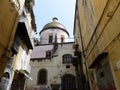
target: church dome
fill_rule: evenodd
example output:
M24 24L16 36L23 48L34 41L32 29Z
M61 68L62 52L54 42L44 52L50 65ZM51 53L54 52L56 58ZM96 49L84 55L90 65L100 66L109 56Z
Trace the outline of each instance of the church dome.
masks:
M65 26L58 22L58 20L55 16L52 20L54 21L51 22L46 24L40 32L39 34L40 36L40 44L51 44L55 42L60 43L68 42L69 34L66 28L65 27Z
M54 28L58 29L57 28L62 30L65 31L69 36L69 34L66 29L65 26L58 22L58 18L55 17L52 19L53 21L45 25L41 31L40 32L40 33L44 31L45 30Z
M66 29L65 26L58 22L57 21L58 19L57 18L53 18L53 22L51 22L47 24L42 28L44 29L53 28L57 28Z

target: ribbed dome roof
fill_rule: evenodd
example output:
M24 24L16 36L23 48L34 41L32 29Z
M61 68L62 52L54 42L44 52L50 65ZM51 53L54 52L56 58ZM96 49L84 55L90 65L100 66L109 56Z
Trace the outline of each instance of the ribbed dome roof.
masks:
M58 28L65 29L66 30L65 26L58 22L58 20L55 16L53 19L53 22L51 22L47 24L43 27L43 29L54 28Z
M68 31L66 30L65 26L58 22L58 19L55 17L52 19L53 21L45 25L43 28L40 32L40 35L42 31L43 32L45 30L53 28L57 28L63 30L64 31L69 35Z

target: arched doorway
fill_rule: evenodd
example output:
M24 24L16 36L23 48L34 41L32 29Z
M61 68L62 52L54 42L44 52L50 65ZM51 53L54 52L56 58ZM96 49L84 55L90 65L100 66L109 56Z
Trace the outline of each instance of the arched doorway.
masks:
M47 70L45 69L41 69L38 73L38 79L37 84L39 85L43 85L47 83Z
M67 74L63 76L62 79L61 90L76 90L76 81L75 76L74 76L70 74Z

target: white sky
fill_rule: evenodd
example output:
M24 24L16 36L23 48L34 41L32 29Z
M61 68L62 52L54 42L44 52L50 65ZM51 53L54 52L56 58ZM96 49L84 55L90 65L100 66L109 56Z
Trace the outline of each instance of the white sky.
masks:
M34 9L35 18L36 22L37 30L37 35L34 36L37 38L39 38L39 35L40 29L41 31L44 26L45 25L50 22L51 22L53 17L57 17L58 18L58 22L59 22L65 26L70 35L70 42L71 41L73 41L73 39L71 39L72 36L73 38L73 32L74 20L75 10L75 6L76 0L35 0L35 5L33 9Z

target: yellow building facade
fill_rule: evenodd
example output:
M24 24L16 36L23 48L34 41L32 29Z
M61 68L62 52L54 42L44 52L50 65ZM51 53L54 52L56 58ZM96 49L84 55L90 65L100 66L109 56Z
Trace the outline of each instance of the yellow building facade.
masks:
M17 28L20 17L22 15L24 6L25 6L25 1L28 2L30 1L26 0L19 0L21 1L17 0L1 0L0 3L0 79L3 73L5 68L8 61L8 59L10 59L11 52L11 48L13 44L14 38ZM34 1L32 0L31 0L32 2Z
M19 18L19 14L18 11L14 5L15 4L11 1L13 0L4 0L0 1L0 78L5 68L7 61L9 58L10 53L12 44L13 42L14 36L16 29Z
M119 27L120 29L120 8L119 3L120 5L120 0L102 0L98 1L94 0L77 0L76 6L77 5L76 11L76 15L74 28L74 32L76 43L80 45L79 49L86 55L84 56L85 64L83 60L83 64L87 67L87 73L91 90L95 90L100 89L100 90L104 89L108 89L112 88L118 90L120 90L120 77L119 79L120 73L120 31ZM81 35L80 33L81 31Z
M2 3L0 7L1 8L0 11L0 21L1 19L0 26L0 56L0 90L16 90L20 89L21 90L25 90L25 86L26 82L27 79L31 79L30 74L30 68L31 70L30 61L30 55L34 46L34 35L36 31L36 26L35 21L34 14L33 10L34 0L28 1L30 0L8 0L8 3L7 0L5 1L1 1ZM5 10L3 9L4 7L5 9Z

